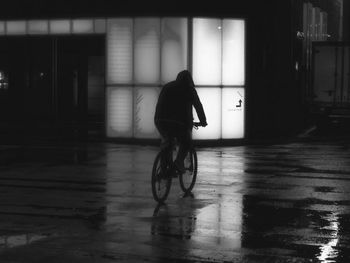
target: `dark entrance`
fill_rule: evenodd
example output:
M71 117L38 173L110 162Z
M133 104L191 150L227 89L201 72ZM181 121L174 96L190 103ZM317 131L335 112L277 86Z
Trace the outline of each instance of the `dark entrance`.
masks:
M85 139L104 135L104 53L104 36L46 36L44 37L8 37L0 38L0 131L4 135L23 138L30 136L39 136L81 139Z

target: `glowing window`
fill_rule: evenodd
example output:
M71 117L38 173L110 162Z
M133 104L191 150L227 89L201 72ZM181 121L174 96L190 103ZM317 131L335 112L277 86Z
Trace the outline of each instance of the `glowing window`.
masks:
M133 49L132 51L133 43L133 32L132 28L133 24L132 19L112 19L108 20L107 39L107 84L132 84L133 62Z
M135 18L135 25L134 41L135 51L134 49L135 58L134 56L135 83L146 84L150 84L159 83L160 75L160 19L156 18Z
M222 91L222 139L233 139L244 138L244 123L245 101L245 92L244 88L223 88Z
M132 114L133 114L132 110L133 100L132 95L132 91L129 87L123 88L108 87L107 90L107 136L114 137L132 137Z
M73 33L93 33L94 27L94 22L93 20L85 19L78 19L72 21L72 25Z
M193 75L194 81L196 85L221 85L221 54L221 38L222 24L220 19L207 19L197 18L193 20Z
M204 128L201 128L197 130L194 130L193 137L195 139L217 139L221 138L221 88L218 87L214 88L200 88L196 88L199 97L201 101L207 118L208 126ZM195 121L198 121L198 116L197 118L194 108L193 110L195 118Z
M183 18L163 18L161 24L161 35L162 39L161 54L161 79L163 83L168 82L174 80L179 72L187 68L187 19Z
M134 114L135 118L134 123L135 127L134 132L136 138L156 138L159 136L157 132L156 128L154 124L154 119L155 109L159 93L159 88L152 88L140 87L135 89L135 112Z
M8 36L9 35L15 35L22 34L26 34L26 21L7 21L7 25L6 27Z
M49 26L50 24L50 33L53 34L67 34L71 33L71 21L69 20L51 20Z
M46 20L30 20L32 21L28 21L28 33L31 34L48 34L49 28L48 21Z
M240 86L244 85L245 69L245 27L244 20L223 19L223 57L222 55L223 62L222 71L223 76L222 83L224 85L233 85Z
M1 35L5 34L5 22L2 22L1 20L0 25L0 35Z
M94 22L94 32L97 33L106 33L106 20L104 19L95 19Z

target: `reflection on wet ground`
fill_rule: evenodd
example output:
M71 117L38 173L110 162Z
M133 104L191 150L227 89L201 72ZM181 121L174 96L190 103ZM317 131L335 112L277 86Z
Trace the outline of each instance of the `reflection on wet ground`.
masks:
M108 143L45 145L0 145L0 262L205 262L350 262L350 154L348 141L308 142L304 141L285 144L205 148L198 148L199 168L197 182L192 194L184 197L177 180L174 179L168 201L163 205L157 205L152 197L150 179L153 160L158 149L152 146L121 145Z

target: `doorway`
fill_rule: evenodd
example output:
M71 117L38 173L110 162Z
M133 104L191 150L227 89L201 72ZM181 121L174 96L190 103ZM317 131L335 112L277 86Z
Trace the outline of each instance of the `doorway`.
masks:
M11 134L15 136L51 136L86 140L91 137L104 136L104 120L105 116L104 97L104 63L105 57L104 36L55 36L33 37L5 37L0 39L0 120L2 124L0 128L1 132Z

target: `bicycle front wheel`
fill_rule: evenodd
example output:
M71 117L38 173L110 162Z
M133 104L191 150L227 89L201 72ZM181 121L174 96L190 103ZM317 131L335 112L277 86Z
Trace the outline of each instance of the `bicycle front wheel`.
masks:
M162 170L161 163L162 152L160 152L156 157L153 165L151 182L152 186L152 193L155 201L159 202L160 203L164 202L168 196L170 190L172 179L172 177L167 174L168 167Z
M192 148L186 157L185 162L185 173L184 173L179 176L180 186L182 190L186 193L187 193L191 192L194 186L196 181L198 164L197 160L197 156L196 152L194 148Z

